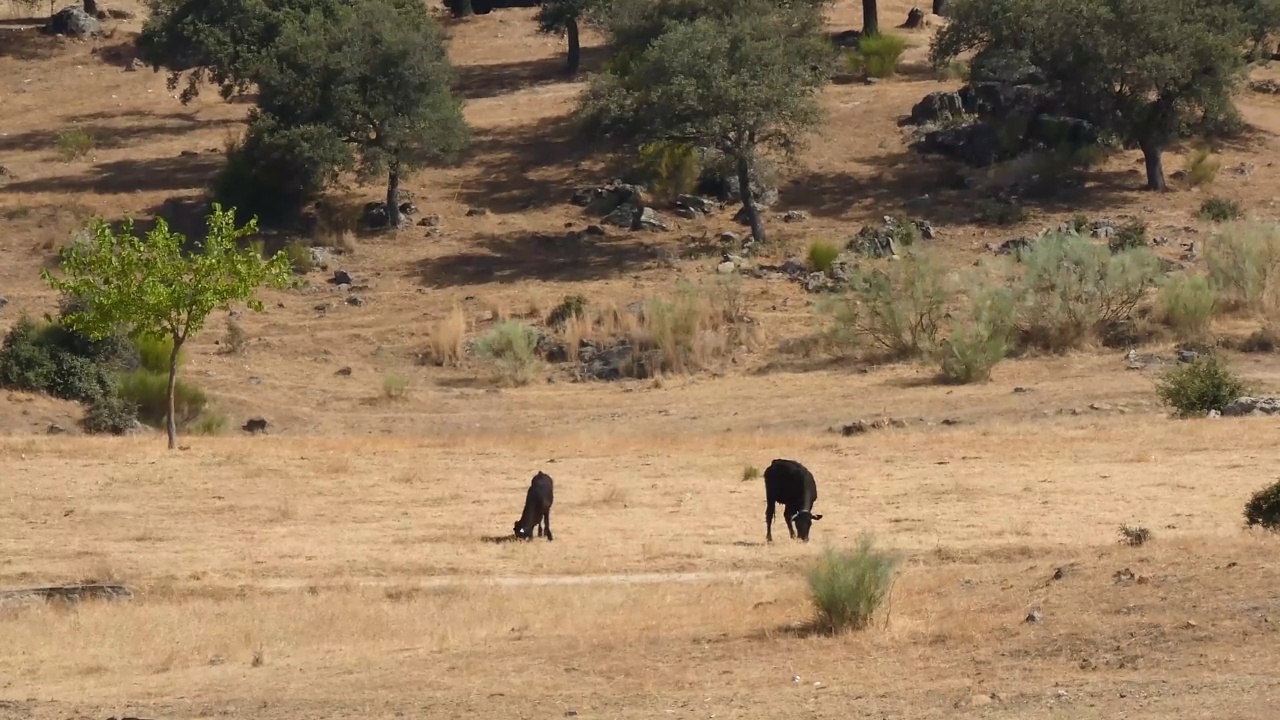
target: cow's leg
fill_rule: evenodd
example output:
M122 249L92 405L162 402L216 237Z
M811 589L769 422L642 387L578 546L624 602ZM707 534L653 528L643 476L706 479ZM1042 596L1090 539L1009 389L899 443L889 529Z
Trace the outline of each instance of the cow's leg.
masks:
M788 508L784 506L784 520L787 526L791 539L795 539L796 535L791 515Z
M543 516L543 523L545 527L545 536L548 541L553 541L552 532L550 526L550 513L549 508Z
M765 519L766 521L766 542L772 542L771 527L775 513L775 506L773 502L767 502L766 507Z

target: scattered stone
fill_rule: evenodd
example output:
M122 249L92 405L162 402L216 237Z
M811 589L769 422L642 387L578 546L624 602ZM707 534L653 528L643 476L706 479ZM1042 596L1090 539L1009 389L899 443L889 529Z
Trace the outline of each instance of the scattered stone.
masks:
M1061 580L1065 578L1069 570L1068 566L1064 566L1056 568L1052 576L1052 580L1057 581Z
M1177 359L1179 363L1192 363L1198 358L1198 354L1195 350L1179 349L1177 352Z
M712 213L720 208L720 204L712 200L699 196L682 194L677 196L674 204L676 214L692 219Z
M639 187L615 180L601 187L576 191L571 199L571 203L585 208L586 213L593 216L602 217L611 214L621 205L643 206L644 200L643 195Z
M1271 415L1280 414L1280 398L1274 397L1255 397L1245 396L1236 399L1223 408L1220 415L1228 417Z
M439 227L442 219L436 214L429 214L424 216L417 221L418 226L433 228Z
M362 306L366 303L365 302L362 297L353 294L347 297L346 302L348 305L357 306L357 307Z
M782 222L791 223L807 221L810 218L807 212L796 210L790 210L781 214L779 218Z
M334 375L342 377L349 377L353 374L353 370L350 366L345 366L335 371Z
M1035 624L1043 622L1043 612L1039 609L1033 609L1025 616L1024 623Z
M667 225L662 221L653 208L648 207L644 207L640 212L632 227L633 230L648 230L665 231L669 229Z
M53 15L48 23L43 27L43 31L47 34L81 38L82 39L102 34L101 25L97 18L91 16L84 11L82 6L67 6Z
M135 57L130 59L124 66L124 70L127 72L137 72L145 69L146 65L141 59Z
M1089 408L1095 411L1109 411L1113 409L1109 404L1098 403L1090 403Z
M737 271L738 267L733 261L723 261L717 265L717 272L720 274L731 274Z
M996 255L1015 255L1024 251L1030 248L1033 242L1030 238L1024 237L1017 237L1006 240L998 245L991 243L988 244L988 249Z
M1018 394L1022 394L1030 392L1031 390L1030 388L1019 386L1013 388L1013 393Z
M912 107L909 123L919 125L938 122L948 122L965 114L963 103L959 94L955 92L938 91L928 94Z
M908 245L918 239L931 239L937 235L929 222L916 219L905 220L891 216L884 216L880 225L865 225L846 245L847 250L866 256L877 258L897 256L899 244Z
M1249 89L1254 92L1264 94L1280 94L1280 82L1269 79L1263 79L1250 82Z
M741 238L737 233L731 232L724 232L719 235L718 239L721 244L726 244L737 245L742 242Z
M468 209L465 213L465 217L479 217L487 215L488 211L483 208L473 207Z
M602 236L606 235L606 231L603 226L596 224L590 224L583 232L584 235L595 236Z
M8 305L10 301L6 298L0 295L0 309L2 309Z
M1222 417L1222 413L1215 409L1211 409L1206 412L1206 417L1210 419L1216 419Z
M381 229L389 226L389 220L387 208L385 202L373 201L365 204L360 220L361 226L371 229ZM405 206L416 212L416 208L410 203L405 203L400 206L400 227L413 225L410 213L404 213Z
M242 430L252 434L265 433L268 427L268 422L266 419L258 417L259 418L251 418L242 425Z
M905 29L916 29L920 28L924 25L925 15L922 9L917 6L913 6L909 11L905 22L902 27Z
M335 285L350 285L354 283L350 275L344 270L336 270L330 282Z
M47 428L47 433L52 435L69 433L67 429L61 425L55 422L51 422Z

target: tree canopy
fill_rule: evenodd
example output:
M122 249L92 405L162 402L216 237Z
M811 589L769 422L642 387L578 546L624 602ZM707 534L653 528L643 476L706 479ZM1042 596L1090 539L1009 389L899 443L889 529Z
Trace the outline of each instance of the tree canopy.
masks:
M580 108L589 131L622 144L656 141L677 141L718 150L734 160L745 210L757 241L765 239L763 226L749 189L758 151L791 154L822 117L815 95L827 81L832 47L819 33L822 5L815 4L774 5L766 0L713 0L702 5L685 0L660 0L658 4L625 0L615 5L610 31L627 38L622 55L592 81ZM674 14L664 17L657 6L668 6ZM641 35L656 33L650 43L642 44ZM687 11L700 8L691 19Z
M41 276L51 287L78 301L77 309L66 318L69 327L95 339L108 337L123 327L136 334L172 340L169 372L167 425L169 449L177 447L174 402L178 356L185 341L202 329L211 311L241 301L259 313L264 307L254 294L261 285L285 286L291 276L291 266L283 252L268 261L242 241L257 231L255 222L236 229L233 214L215 204L208 220L208 231L204 241L193 241L188 249L185 236L170 231L162 218L145 238L135 236L131 220L117 233L105 219L91 223L92 239L72 244L63 252L59 265L62 278L44 269Z
M939 65L966 51L1019 53L1042 72L1065 113L1090 121L1144 151L1149 189L1165 189L1162 153L1192 119L1222 115L1233 110L1231 94L1243 70L1243 51L1250 32L1237 5L1206 0L957 0L951 6L951 21L935 38L930 56Z

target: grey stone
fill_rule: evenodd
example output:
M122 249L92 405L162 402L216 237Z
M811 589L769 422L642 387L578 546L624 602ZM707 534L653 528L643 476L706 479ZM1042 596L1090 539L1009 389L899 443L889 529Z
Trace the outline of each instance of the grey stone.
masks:
M1227 417L1235 417L1253 415L1273 415L1280 414L1280 398L1274 397L1255 397L1245 396L1236 399L1223 408L1221 415Z
M654 209L649 207L644 207L640 212L633 225L633 229L665 231L669 229L667 225L663 222Z
M734 262L725 260L717 265L717 272L721 274L731 274L737 270L737 266Z
M936 122L946 122L964 115L965 111L960 95L955 92L940 91L928 94L911 108L909 123L917 125Z
M101 25L97 18L90 16L84 11L82 6L67 6L53 15L49 23L44 26L44 32L49 34L83 38L102 34Z

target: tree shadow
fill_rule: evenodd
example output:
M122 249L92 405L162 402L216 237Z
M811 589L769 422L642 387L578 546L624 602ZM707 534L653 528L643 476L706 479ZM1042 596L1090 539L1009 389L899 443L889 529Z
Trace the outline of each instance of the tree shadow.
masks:
M60 134L70 127L75 127L92 137L94 147L100 149L115 149L131 146L162 137L187 135L194 132L213 127L237 125L239 121L230 119L199 119L192 113L169 113L165 114L141 113L135 111L116 114L101 112L72 116L67 124L52 128L46 128L0 137L0 152L35 151L50 149L56 145ZM126 125L114 124L109 121L123 119L136 120Z
M567 202L574 186L563 177L562 182L549 181L545 171L558 169L566 171L566 177L578 162L593 156L597 149L576 136L576 125L572 116L566 115L517 126L481 132L474 140L469 154L476 171L459 187L459 199L469 205L500 213L520 212ZM531 178L531 173L538 173L539 177Z
M515 234L479 238L479 245L485 252L471 251L440 257L423 259L416 264L416 271L422 283L430 287L443 288L489 283L510 283L531 280L554 281L582 281L606 278L634 269L637 264L655 260L659 255L657 247L646 242L637 234L596 237L523 232Z
M61 44L58 40L40 32L39 28L24 27L26 23L37 22L41 25L47 24L47 19L37 20L26 18L20 19L0 21L0 58L9 58L22 61L44 60L53 57L61 49Z
M109 45L100 46L94 50L94 54L105 64L119 68L131 68L138 54L135 38L125 41ZM148 65L145 70L151 70Z
M98 164L77 176L61 176L11 183L5 186L5 191L17 193L73 192L88 192L102 194L121 194L137 192L175 191L205 188L224 161L221 155L207 154L143 160L122 160Z
M562 54L551 58L505 63L481 64L457 67L458 77L454 85L455 92L464 99L473 100L494 97L545 84L559 82L574 82L599 69L608 55L608 49L602 46L582 48L580 69L576 76L569 76L566 71L566 57Z

